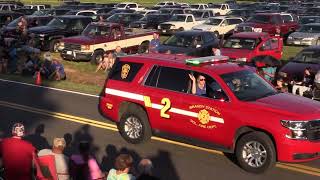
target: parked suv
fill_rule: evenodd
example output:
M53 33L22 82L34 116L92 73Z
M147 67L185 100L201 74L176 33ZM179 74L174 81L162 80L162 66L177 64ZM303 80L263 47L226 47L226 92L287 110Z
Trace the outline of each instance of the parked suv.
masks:
M41 49L42 50L56 52L58 51L59 43L60 39L64 37L68 37L78 35L82 34L81 33L92 20L90 17L82 16L76 16L72 15L68 16L64 16L58 16L51 20L47 25L31 28L29 29L29 33L34 33L38 43L37 47Z
M261 173L274 166L276 161L295 162L308 161L320 158L319 134L320 124L320 103L306 98L286 93L280 93L260 76L249 67L232 63L224 63L224 56L194 58L183 56L159 54L146 54L142 55L123 57L118 59L111 70L100 97L99 108L104 116L117 123L120 134L126 141L136 144L149 140L152 135L164 134L171 139L182 139L187 142L198 145L201 143L207 146L213 145L220 150L234 154L241 168L254 173ZM205 91L198 95L193 92L193 83L198 83L205 86Z

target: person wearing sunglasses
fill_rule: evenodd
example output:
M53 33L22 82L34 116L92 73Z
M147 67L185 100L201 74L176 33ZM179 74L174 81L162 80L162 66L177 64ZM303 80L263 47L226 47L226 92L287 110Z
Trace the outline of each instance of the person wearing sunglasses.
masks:
M206 80L204 76L200 75L198 75L197 79L193 76L195 75L189 74L189 76L192 81L192 91L191 89L192 94L193 94L201 96L206 96Z

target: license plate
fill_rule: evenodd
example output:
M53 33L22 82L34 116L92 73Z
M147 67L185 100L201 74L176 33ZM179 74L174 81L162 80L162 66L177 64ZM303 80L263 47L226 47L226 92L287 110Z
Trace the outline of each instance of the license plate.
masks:
M72 51L67 51L66 54L68 55L72 55Z

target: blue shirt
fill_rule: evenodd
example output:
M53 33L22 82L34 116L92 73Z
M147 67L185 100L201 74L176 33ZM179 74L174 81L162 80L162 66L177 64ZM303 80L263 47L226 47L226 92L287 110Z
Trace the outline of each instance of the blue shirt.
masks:
M157 50L158 46L159 48L160 43L160 39L152 39L150 43L150 50Z
M206 88L205 87L202 89L197 86L196 87L196 95L197 95L201 96L206 95Z
M275 75L276 69L275 67L265 67L267 68L262 68L263 72L266 73ZM270 77L270 76L266 74L265 73L264 78L270 82L272 82L274 78L275 77Z

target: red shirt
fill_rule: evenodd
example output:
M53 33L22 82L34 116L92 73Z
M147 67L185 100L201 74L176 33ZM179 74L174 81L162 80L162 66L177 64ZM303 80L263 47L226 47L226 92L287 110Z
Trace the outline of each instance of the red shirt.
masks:
M30 180L32 177L32 164L33 154L37 153L35 148L34 148L32 144L24 140L16 138L7 138L2 140L0 144L0 154L2 157L3 165L5 169L5 176L7 180Z

